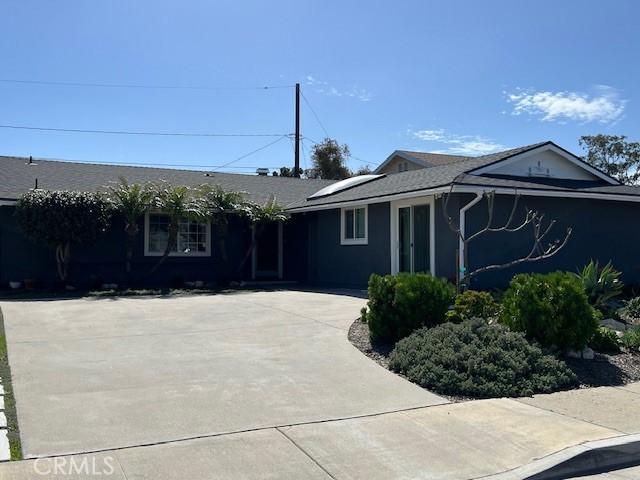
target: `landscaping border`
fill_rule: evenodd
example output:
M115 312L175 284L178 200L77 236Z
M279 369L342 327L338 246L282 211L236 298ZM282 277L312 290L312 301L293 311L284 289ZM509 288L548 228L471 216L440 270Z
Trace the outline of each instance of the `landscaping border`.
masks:
M4 390L4 411L7 422L7 433L10 449L10 460L22 460L23 458L18 421L15 400L11 378L11 372L9 363L3 313L0 308L0 376Z

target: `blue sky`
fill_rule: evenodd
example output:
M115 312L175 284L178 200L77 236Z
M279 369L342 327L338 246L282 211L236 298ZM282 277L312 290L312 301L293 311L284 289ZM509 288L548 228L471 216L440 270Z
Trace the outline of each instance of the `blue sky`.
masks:
M640 31L637 27L640 3L632 1L403 1L333 2L112 0L100 2L80 0L4 0L0 5L3 30L0 42L0 79L86 83L223 87L204 90L80 87L0 82L0 125L79 129L281 135L293 132L293 88L251 89L262 85L283 86L301 82L303 93L322 122L323 130L304 101L302 105L302 134L317 142L327 134L352 148L351 168L358 168L363 160L377 164L396 148L475 155L550 139L577 153L580 135L599 133L624 134L639 141L640 99ZM283 137L149 137L51 132L0 128L0 155L21 155L103 162L220 166L232 162L226 171L251 172L257 167L276 167L293 163L292 142ZM278 139L277 143L239 160L235 159ZM305 165L312 142L304 141Z

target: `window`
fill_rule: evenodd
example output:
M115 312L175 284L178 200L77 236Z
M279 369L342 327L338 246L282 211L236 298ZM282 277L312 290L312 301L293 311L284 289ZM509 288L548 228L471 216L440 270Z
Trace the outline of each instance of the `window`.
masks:
M367 210L367 206L361 207L347 208L342 209L341 222L341 244L346 245L360 245L367 244L368 227Z
M170 255L177 256L210 256L210 225L195 222L188 220L180 220L179 225L176 245L170 253ZM161 213L148 213L145 219L145 255L150 256L162 255L164 253L168 239L169 216Z

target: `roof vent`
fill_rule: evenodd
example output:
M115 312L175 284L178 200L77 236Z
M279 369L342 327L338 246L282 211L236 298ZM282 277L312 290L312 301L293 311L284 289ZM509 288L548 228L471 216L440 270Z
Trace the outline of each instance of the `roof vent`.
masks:
M256 173L260 176L266 176L269 174L270 170L269 168L258 168L256 171Z
M384 174L368 174L366 175L360 175L342 180L325 187L308 197L309 200L315 199L332 195L344 190L358 186L378 179L387 176Z

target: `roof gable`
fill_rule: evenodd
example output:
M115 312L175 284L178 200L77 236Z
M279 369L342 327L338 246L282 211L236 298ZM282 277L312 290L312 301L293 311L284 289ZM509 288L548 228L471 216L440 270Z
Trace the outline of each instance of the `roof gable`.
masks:
M384 162L375 169L374 173L397 173L393 167L394 164L401 160L408 162L418 168L428 168L466 160L470 158L465 156L444 154L437 153L419 152L400 150L396 150L386 158Z
M619 185L618 181L588 164L578 157L551 142L546 142L527 150L497 161L467 171L466 173L477 175L493 175L517 177L531 177L555 179L588 181L599 180L614 185Z

